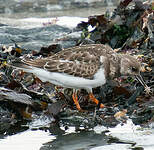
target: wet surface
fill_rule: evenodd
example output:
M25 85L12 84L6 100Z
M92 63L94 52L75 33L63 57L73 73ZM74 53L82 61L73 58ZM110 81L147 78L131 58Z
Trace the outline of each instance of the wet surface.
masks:
M107 11L111 11L116 7L112 6L110 7L106 7L90 8L78 8L66 10L59 10L44 12L25 12L10 14L6 13L2 13L1 12L0 17L4 18L5 16L5 19L10 18L14 18L18 19L23 18L29 18L29 15L31 19L31 17L42 18L59 17L63 16L78 17L87 17L92 15L101 14L106 11L109 10Z
M82 127L77 129L76 127L70 126L68 128L64 127L59 127L56 125L51 126L47 129L43 130L36 129L26 130L14 135L5 137L0 139L0 149L4 149L8 150L15 149L17 150L24 149L38 150L36 149L45 150L66 150L64 149L72 150L76 150L80 149L87 150L99 150L104 149L113 150L111 149L127 150L135 148L139 148L147 150L152 150L154 145L153 144L153 133L154 131L150 129L144 129L139 126L135 126L130 120L124 125L119 125L114 128L106 128L102 126L97 126L90 130L86 130Z
M23 89L22 85L16 85L12 82L8 87L10 88L13 84L13 90L22 90L30 95L30 97L11 91L12 90L4 92L2 88L0 93L3 97L0 98L1 107L0 108L0 125L1 129L0 140L0 149L11 150L13 149L18 150L24 149L37 150L37 149L44 150L51 150L49 149L61 150L65 149L72 150L88 150L90 149L95 150L108 149L106 150L115 149L123 150L132 149L137 149L154 150L153 140L154 136L153 126L153 99L148 97L147 103L143 102L143 97L138 98L139 103L136 103L137 94L143 93L143 88L142 87L133 94L132 93L134 86L132 86L132 91L123 91L122 94L125 92L125 95L114 95L117 98L113 104L110 97L114 96L109 94L113 93L112 87L106 88L108 98L107 100L109 108L98 111L94 106L86 112L82 113L75 111L71 101L69 107L63 108L63 103L57 104L61 107L57 107L55 103L52 107L48 106L49 114L45 112L44 108L50 100L50 99L43 95L38 95L40 94L28 91L33 90L41 92L44 87L50 91L48 95L54 102L55 98L54 91L55 89L48 84L44 85L38 81L31 75L24 75L22 73L16 77L19 81L22 76L24 80L22 83L28 89ZM107 8L110 12L114 7L106 8L94 8L74 9L61 11L47 12L36 12L9 14L0 14L0 20L1 24L0 29L0 45L13 45L14 43L12 39L23 48L29 51L34 50L39 51L43 46L47 47L51 44L55 43L61 44L63 48L74 46L81 37L81 32L77 31L74 29L79 22L84 21L88 21L86 17L97 14L102 14ZM5 86L9 80L2 73L1 78L1 83ZM91 106L85 103L83 93L80 94L81 100L81 106ZM119 107L123 108L125 103L127 107L129 116L128 117L125 111L119 111ZM124 90L123 88L113 90L121 91ZM66 95L65 99L70 100L66 93ZM53 111L53 107L57 108L57 111ZM131 94L134 98L128 99ZM143 124L148 120L149 124ZM27 118L22 122L23 117ZM130 120L126 121L130 117L133 121ZM70 16L68 17L58 17L60 16ZM33 99L29 103L29 98ZM38 88L39 84L43 87ZM121 106L116 107L117 103ZM56 119L60 120L57 124ZM20 101L18 97L22 97ZM33 113L33 111L37 111L37 113ZM139 126L141 123L143 127ZM138 126L133 123L139 124Z
M52 147L53 150L63 150L67 149L68 150L85 149L90 149L94 147L106 144L107 140L107 136L104 135L106 134L97 134L93 132L95 131L82 131L78 133L72 133L61 136L62 135L57 136L56 139L51 142L49 142L45 144L41 148L41 150L50 149Z

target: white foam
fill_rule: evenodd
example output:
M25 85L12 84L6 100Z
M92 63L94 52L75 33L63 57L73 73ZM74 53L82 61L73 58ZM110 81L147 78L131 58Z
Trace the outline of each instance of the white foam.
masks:
M36 18L36 17L20 19L8 18L0 18L0 21L3 22L3 23L13 27L18 27L23 29L27 29L40 27L44 27L48 26L57 25L65 27L72 29L76 27L78 23L83 22L81 21L86 21L87 23L88 19L89 18L77 17L73 17L65 16L63 16L61 17L42 18Z
M142 128L138 125L134 125L132 121L132 120L129 119L126 124L122 125L118 125L114 128L109 128L110 133L106 133L106 135L110 135L114 137L117 137L118 139L130 142L134 142L137 144L134 146L140 146L144 148L144 150L154 150L154 129L149 128L149 129Z
M14 135L6 137L5 139L0 139L0 150L39 150L43 143L45 143L51 141L55 139L55 137L51 135L50 134L49 132L45 132L40 130L35 131L27 130L27 131Z
M42 24L47 24L51 22L51 23L54 22L53 24L54 26L54 24L57 25L70 28L75 28L79 22L80 23L82 21L88 21L88 18L77 17L73 17L63 16L64 17L49 18L31 18L19 19L20 21L24 23L24 21L26 26L27 24L27 27L34 27L39 26L37 27L42 26L44 25Z

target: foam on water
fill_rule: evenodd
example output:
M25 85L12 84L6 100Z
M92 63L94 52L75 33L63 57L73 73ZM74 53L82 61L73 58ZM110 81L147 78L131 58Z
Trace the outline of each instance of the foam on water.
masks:
M21 133L15 135L9 136L4 139L0 139L0 150L39 150L43 143L54 140L55 138L55 136L50 135L50 133L49 132L45 132L40 130L34 131L28 130L26 131L25 131Z
M53 18L55 17L47 18L28 18L20 19L4 18L0 18L0 22L4 22L2 23L5 24L12 26L21 28L25 29L30 28L42 27L54 25L57 25L65 27L72 29L76 27L78 23L80 23L82 21L88 21L88 18L77 17L73 17L63 16L64 17L59 17Z
M117 137L118 139L130 142L132 142L136 143L136 146L140 146L144 148L144 150L154 150L154 129L148 128L143 128L138 125L134 125L132 121L132 120L129 119L126 124L122 125L118 125L114 128L109 128L110 133L105 133L108 135L110 135L114 137Z

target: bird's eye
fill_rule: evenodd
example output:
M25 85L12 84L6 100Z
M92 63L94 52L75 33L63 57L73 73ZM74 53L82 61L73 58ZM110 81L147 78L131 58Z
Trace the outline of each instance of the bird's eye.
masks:
M137 72L137 68L133 67L131 68L132 70L132 72Z

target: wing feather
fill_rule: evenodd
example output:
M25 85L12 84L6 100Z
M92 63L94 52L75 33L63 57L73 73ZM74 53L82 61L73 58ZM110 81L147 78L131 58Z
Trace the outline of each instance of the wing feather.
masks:
M113 51L110 47L100 44L89 44L91 45L86 45L74 47L72 48L68 48L57 53L51 56L46 58L42 58L33 60L24 60L23 62L28 65L30 65L36 67L45 69L51 72L53 72L68 73L66 74L82 77L89 78L93 78L94 75L100 67L100 57L101 55L106 56L111 54L109 53L113 53Z

